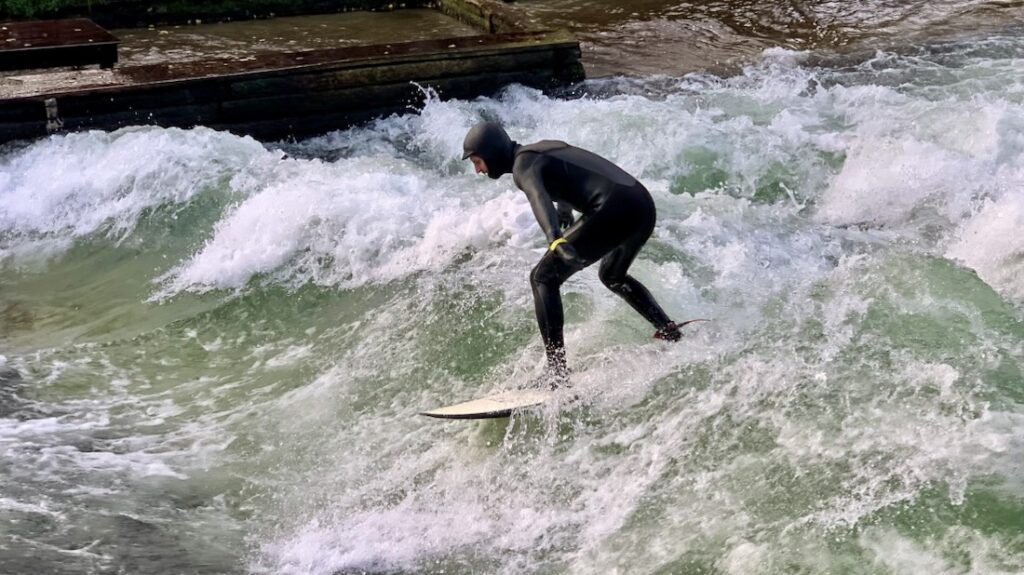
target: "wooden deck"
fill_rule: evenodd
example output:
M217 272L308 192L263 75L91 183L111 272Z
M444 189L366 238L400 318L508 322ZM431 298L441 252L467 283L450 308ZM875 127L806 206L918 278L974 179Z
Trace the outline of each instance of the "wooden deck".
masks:
M13 70L92 65L98 64L102 68L112 68L117 61L118 39L88 19L55 20L0 23L0 70Z
M311 135L349 126L388 114L410 112L425 99L423 89L431 88L444 98L468 98L492 94L512 82L543 89L566 85L583 80L579 43L567 32L516 32L434 40L262 55L243 62L232 59L118 68L117 74L126 82L120 86L82 87L67 91L0 100L0 142L43 136L58 130L95 129L111 130L126 126L151 124L169 127L207 126L268 140Z
M424 102L428 92L443 98L469 98L492 95L512 83L544 90L571 85L584 79L579 42L568 31L527 31L531 24L513 7L496 0L428 0L435 8L480 30L480 35L334 48L256 54L132 66L121 65L115 70L73 71L72 82L44 82L36 86L21 78L23 89L0 100L0 142L41 137L58 132L89 129L112 130L137 124L187 128L200 125L266 140L308 136L342 128L391 114L412 112ZM43 26L34 36L19 30L17 38L9 28L9 50L21 55L51 47L108 45L116 51L117 40L86 20L64 21L63 35Z

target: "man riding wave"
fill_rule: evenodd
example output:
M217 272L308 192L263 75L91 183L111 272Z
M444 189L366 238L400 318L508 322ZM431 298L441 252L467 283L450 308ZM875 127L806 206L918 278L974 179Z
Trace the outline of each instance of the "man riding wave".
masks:
M605 158L561 141L547 140L528 145L520 145L512 140L500 125L486 122L475 125L465 137L463 159L471 159L477 173L485 173L494 180L510 172L516 185L525 193L548 244L548 250L530 274L538 324L545 346L548 374L552 388L569 383L563 335L564 316L559 287L573 274L600 260L599 277L604 285L621 297L656 329L653 337L676 342L681 338L679 326L668 317L645 286L626 272L653 231L656 217L655 205L649 191L632 176ZM583 215L578 221L574 221L573 210Z

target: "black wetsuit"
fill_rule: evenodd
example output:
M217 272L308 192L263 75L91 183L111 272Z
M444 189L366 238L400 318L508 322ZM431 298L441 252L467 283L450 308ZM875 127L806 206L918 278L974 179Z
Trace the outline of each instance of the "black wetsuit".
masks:
M517 147L512 173L517 186L525 192L549 244L562 236L570 243L582 261L574 265L549 250L533 270L530 277L535 299L536 315L547 348L562 348L563 314L559 288L565 280L584 266L600 260L599 277L603 284L620 296L657 329L671 322L648 290L626 272L653 231L656 217L655 205L649 193L641 183L611 162L591 152L560 142L545 141L534 145ZM559 210L564 212L567 207L582 214L582 218L562 233L559 226Z
M555 367L564 367L563 309L558 288L574 273L600 260L599 277L606 286L625 300L658 330L668 328L678 333L675 326L645 287L626 272L653 231L656 217L654 202L645 187L633 177L611 162L595 154L559 141L543 141L523 147L510 140L504 130L493 124L481 124L469 132L464 145L466 156L477 154L487 162L489 176L495 179L511 171L516 184L526 195L549 245L563 237L571 247L567 258L565 250L549 249L532 271L530 279L534 295L537 319L550 362ZM582 214L581 220L572 223L572 210ZM563 231L562 225L571 224Z

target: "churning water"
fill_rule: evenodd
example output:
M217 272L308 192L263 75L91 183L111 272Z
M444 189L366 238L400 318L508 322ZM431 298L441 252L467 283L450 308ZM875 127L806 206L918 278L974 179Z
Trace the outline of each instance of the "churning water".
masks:
M67 134L0 151L0 564L4 573L849 573L1010 574L1024 569L1024 35L1015 29L847 59L770 48L739 75L610 79L588 83L583 97L557 98L514 86L495 99L428 102L423 111L298 143L274 147L216 131L145 128ZM525 198L507 177L496 184L460 160L462 135L481 118L500 119L519 142L558 137L605 155L638 176L651 189L659 209L658 229L633 268L675 318L711 317L675 346L651 340L651 329L587 270L566 284L567 340L579 398L505 421L441 422L414 415L420 410L523 383L538 371L542 356L526 277L544 245Z

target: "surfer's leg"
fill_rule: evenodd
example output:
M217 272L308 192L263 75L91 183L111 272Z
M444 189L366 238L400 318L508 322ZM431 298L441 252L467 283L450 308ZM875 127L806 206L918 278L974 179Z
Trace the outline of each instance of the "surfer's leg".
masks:
M627 273L640 250L652 234L655 224L656 214L654 204L648 192L641 185L626 196L630 204L622 211L631 217L620 219L621 225L630 225L631 235L602 258L599 270L599 277L603 284L626 301L635 310L658 330L654 336L675 341L681 336L676 327L645 286ZM615 230L618 234L623 230Z
M599 277L603 284L626 301L636 311L656 328L660 330L672 323L667 315L647 288L641 283L626 272L647 239L646 235L640 234L613 251L602 260L599 270Z
M531 272L530 279L533 292L537 322L545 345L548 367L556 377L566 377L567 373L563 335L564 319L563 307L560 295L560 286L579 269L571 266L552 252L548 252Z

